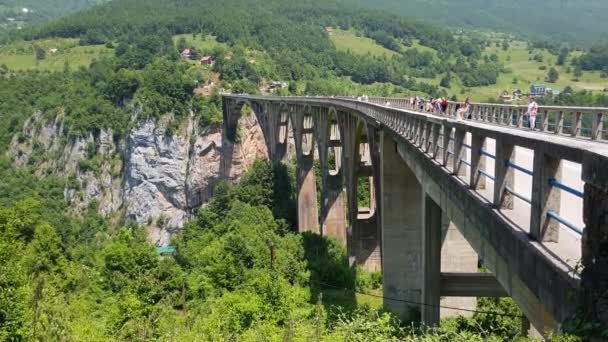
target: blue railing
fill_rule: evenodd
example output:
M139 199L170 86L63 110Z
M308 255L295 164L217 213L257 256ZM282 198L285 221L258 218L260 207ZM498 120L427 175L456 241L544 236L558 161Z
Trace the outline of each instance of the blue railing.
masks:
M519 194L509 187L505 187L505 190L510 193L514 196L525 202L529 204L533 204L532 203L531 199L528 198L523 195Z
M491 175L485 171L483 170L478 170L479 173L492 180L493 181L495 181L495 177L492 175Z
M583 193L564 184L560 182L555 179L549 179L549 184L554 187L558 188L574 195L583 199L584 195Z
M491 158L494 159L496 158L495 155L492 154L484 150L480 150L480 153L483 155Z
M504 164L508 167L510 167L522 172L531 176L533 176L533 171L527 169L511 162L508 161Z
M552 211L547 212L547 217L555 220L560 223L569 228L575 232L581 235L583 234L583 228L581 228L577 226L560 216L556 213Z

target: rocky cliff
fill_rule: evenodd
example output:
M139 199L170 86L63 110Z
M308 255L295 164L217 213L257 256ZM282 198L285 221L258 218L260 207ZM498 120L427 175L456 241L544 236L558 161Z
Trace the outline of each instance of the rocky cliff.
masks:
M150 241L158 245L168 244L172 234L179 230L197 209L209 200L217 183L223 179L237 181L256 159L267 157L265 144L254 114L244 116L239 122L240 142L234 144L224 138L220 124L201 129L194 115L185 119L177 131L169 135L167 128L173 117L166 116L158 120L142 120L135 125L126 136L115 135L111 130L102 130L85 138L66 139L61 118L49 121L40 113L36 113L25 125L22 132L12 140L10 151L17 167L31 167L40 178L53 173L67 178L64 194L76 215L94 204L101 215L119 220L123 219L135 221L146 226Z

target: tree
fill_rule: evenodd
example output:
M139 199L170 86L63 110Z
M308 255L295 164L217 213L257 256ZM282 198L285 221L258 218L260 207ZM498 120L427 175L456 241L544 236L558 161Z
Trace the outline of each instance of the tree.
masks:
M443 77L440 82L440 86L446 88L450 88L451 77L448 75L447 75Z
M553 67L549 70L547 77L547 81L551 83L555 83L559 78L559 74L557 70Z
M38 45L35 45L34 48L36 61L37 63L40 61L45 59L46 57L46 51Z

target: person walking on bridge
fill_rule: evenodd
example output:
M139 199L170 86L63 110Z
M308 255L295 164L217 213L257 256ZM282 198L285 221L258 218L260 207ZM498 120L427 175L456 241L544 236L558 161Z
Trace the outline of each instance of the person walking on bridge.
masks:
M535 97L530 96L529 103L526 115L528 116L529 126L533 131L535 127L536 118L538 110L538 106L534 98Z
M466 116L469 110L470 106L470 97L467 97L463 105L461 105L457 112L457 120L463 120L468 117Z

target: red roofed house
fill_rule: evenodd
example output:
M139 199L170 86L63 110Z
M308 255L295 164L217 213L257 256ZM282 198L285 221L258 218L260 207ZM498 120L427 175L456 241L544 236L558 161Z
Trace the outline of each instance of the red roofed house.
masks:
M185 58L190 58L191 54L191 53L190 49L187 48L185 49L181 52L181 56Z
M203 65L207 65L212 66L214 63L214 59L210 56L203 56L200 60L200 64Z

